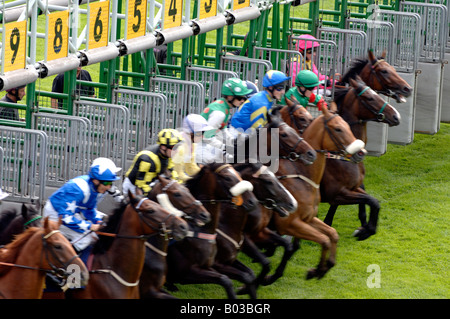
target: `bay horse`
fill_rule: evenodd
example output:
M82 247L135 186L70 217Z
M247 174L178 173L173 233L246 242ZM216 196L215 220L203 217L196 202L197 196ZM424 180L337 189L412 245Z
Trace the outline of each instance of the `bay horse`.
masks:
M317 158L312 164L307 166L300 162L285 160L280 162L279 170L275 173L283 184L297 200L298 206L297 211L284 218L274 214L274 222L276 230L282 235L289 235L294 237L294 250L298 248L298 240L303 239L309 240L319 243L323 248L318 266L307 271L307 279L316 277L321 278L335 265L337 244L339 238L335 229L321 221L317 216L320 199L319 185L325 169L325 160L329 153L356 161L362 160L359 153L363 151L364 143L353 135L348 124L339 115L331 113L327 108L322 108L322 114L315 119L303 133L303 138L317 151ZM276 115L278 110L274 110Z
M165 282L167 271L167 265L166 258L168 249L169 241L168 237L158 236L152 236L145 242L146 250L144 266L139 282L140 298L153 298L166 299L175 298L162 288ZM161 194L167 194L169 200L174 207L182 212L184 220L190 220L200 227L211 221L211 216L201 202L195 199L188 189L183 185L172 179L166 178L158 175L158 181L152 188L147 197L156 202Z
M358 76L369 86L378 93L394 98L399 103L406 102L405 98L411 96L413 89L396 71L394 67L384 60L386 56L386 51L383 51L382 55L378 58L374 55L373 50L368 49L368 59L361 58L354 60L351 67L343 76L340 83L337 87L350 83L350 79L354 79Z
M35 205L27 204L23 203L19 212L15 207L11 207L0 212L0 245L5 245L11 242L14 238L14 236L20 234L28 228L33 227L37 227L41 226L41 219L42 217L39 212Z
M139 279L143 268L145 255L145 241L151 236L167 236L172 237L176 240L180 240L187 234L187 222L164 209L161 205L141 195L135 195L130 192L128 194L130 201L115 209L104 228L97 233L100 237L93 249L92 264L90 272L91 276L88 285L83 289L68 290L70 298L83 299L127 299L139 297Z
M256 207L257 201L251 191L253 186L248 182L243 180L230 164L216 163L210 163L203 166L199 172L185 184L195 198L202 202L211 215L211 221L200 227L189 221L190 234L184 239L169 246L167 258L168 269L166 286L171 290L177 290L175 283L186 284L217 284L222 286L225 290L228 298L235 299L236 297L231 279L227 276L218 272L213 266L217 251L216 239L217 235L216 231L219 220L221 205L225 202L233 202L237 205L242 205L245 209L250 210Z
M256 288L265 283L266 275L271 271L270 261L253 242L269 242L277 246L282 245L285 250L285 255L290 248L290 242L285 239L275 232L267 227L272 217L273 211L284 218L297 209L297 202L288 190L282 185L273 172L270 171L268 167L258 163L245 163L243 164L234 164L233 167L239 172L243 179L250 181L254 188L254 193L258 200L261 210L261 217L258 221L253 218L248 219L244 229L244 239L242 245L242 252L251 258L254 262L258 262L261 266L261 270L254 282ZM237 294L248 293L248 287L243 287Z
M353 234L360 240L364 240L376 233L377 224L380 207L377 199L370 195L365 191L363 182L365 175L365 170L363 162L356 164L338 157L329 156L326 161L326 169L322 180L320 189L322 202L328 202L330 207L324 220L331 227L334 216L339 205L359 205L359 218L362 225ZM337 105L338 114L348 123L355 137L367 142L366 126L368 121L374 121L388 124L390 126L396 126L400 124L400 115L396 109L382 98L373 90L368 86L356 75L356 79L349 79L351 86L347 88L336 89L335 94L335 102ZM367 220L365 208L367 204L370 208L369 222Z
M38 299L42 297L44 281L46 273L50 273L67 278L69 272L68 267L72 265L78 267L79 281L80 285L84 285L88 282L89 275L88 271L84 264L78 256L68 240L60 233L59 228L62 222L49 221L48 217L44 219L43 227L31 227L20 234L10 243L0 250L0 298L15 299Z

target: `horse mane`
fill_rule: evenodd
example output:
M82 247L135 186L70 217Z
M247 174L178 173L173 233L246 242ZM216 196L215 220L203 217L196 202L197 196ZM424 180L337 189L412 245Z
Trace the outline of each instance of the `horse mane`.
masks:
M190 190L195 188L198 184L204 175L206 169L209 164L207 164L202 167L198 173L193 176L192 177L192 178L185 182L185 186Z
M34 227L30 227L22 233L16 236L14 240L11 243L7 244L4 248L0 249L0 261L8 263L14 263L21 249L36 232L42 230L42 228ZM13 267L4 267L0 266L0 275L6 272Z
M343 76L340 82L343 83L349 83L350 78L355 79L357 75L359 75L363 68L369 63L369 59L367 58L356 58L356 59L352 61L352 64L350 68ZM378 60L383 59L385 59L381 56L377 57Z
M339 111L341 108L342 103L345 97L349 91L353 87L345 87L343 88L336 88L335 90L334 97L334 101L336 104Z
M262 166L263 164L259 161L255 163L250 162L233 164L233 168L237 171L240 172L244 170L249 167L255 172L259 170Z
M113 212L109 217L106 226L101 229L102 232L108 233L112 233L116 234L118 230L123 214L128 204L122 202L119 207L116 207ZM102 254L108 251L114 239L113 237L99 235L99 240L95 244L93 250L93 254Z
M11 207L1 212L0 217L0 233L5 230L14 219L17 215L16 209Z

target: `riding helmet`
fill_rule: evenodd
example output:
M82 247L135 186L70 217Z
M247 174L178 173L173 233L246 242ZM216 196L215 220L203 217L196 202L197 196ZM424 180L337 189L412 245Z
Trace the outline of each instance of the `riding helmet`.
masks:
M88 174L90 178L99 180L100 181L115 181L121 179L116 174L122 169L117 167L116 166L113 161L107 158L99 157L93 161Z
M169 146L173 146L180 142L182 138L180 134L177 130L173 129L162 129L158 134L158 139L157 143L161 145Z
M275 70L270 70L264 75L263 80L263 87L267 87L274 86L281 84L290 79L291 77L286 76L283 72Z
M221 94L225 96L246 96L246 95L251 93L251 90L248 89L245 83L245 82L238 78L232 78L225 80L222 86L222 90Z
M316 74L309 70L301 70L297 75L295 81L295 85L298 86L302 86L308 89L309 88L313 88L321 84Z

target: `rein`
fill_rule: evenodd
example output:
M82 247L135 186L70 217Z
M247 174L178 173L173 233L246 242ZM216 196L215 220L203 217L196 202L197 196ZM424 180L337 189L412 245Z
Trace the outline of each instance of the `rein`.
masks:
M5 266L18 268L25 269L42 271L46 273L49 273L58 277L66 278L68 274L65 270L66 266L70 264L75 258L78 258L78 254L74 256L65 264L59 260L59 259L53 251L53 250L50 251L54 257L64 268L59 268L54 265L49 261L48 256L48 248L46 240L53 235L61 232L58 230L54 230L45 235L42 236L43 243L43 247L45 252L46 259L52 269L46 269L38 267L34 267L4 262L0 262L0 265Z

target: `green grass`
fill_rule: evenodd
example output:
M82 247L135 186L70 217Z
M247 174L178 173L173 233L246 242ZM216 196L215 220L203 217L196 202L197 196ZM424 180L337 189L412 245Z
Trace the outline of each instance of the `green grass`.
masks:
M262 299L344 299L348 298L355 299L440 299L450 298L449 264L450 260L450 180L450 124L441 124L441 130L435 135L415 134L414 142L406 146L388 144L388 152L380 157L366 157L365 162L367 173L365 181L367 191L379 200L381 207L377 234L366 240L358 242L351 234L359 225L357 214L357 206L341 206L337 211L333 225L340 235L336 266L322 279L305 280L305 276L308 269L317 265L321 249L317 243L301 241L301 249L297 251L288 264L284 276L270 286L258 288L258 297ZM211 285L178 285L180 291L173 294L180 298L208 299L213 298L227 298L222 286ZM368 288L366 282L371 273L367 273L367 267L372 264L379 265L381 272L381 288ZM259 266L251 263L245 255L240 254L238 258L259 273ZM319 218L324 219L328 208L328 204L319 204ZM281 259L281 247L271 259L275 266ZM234 281L236 289L242 284ZM245 299L249 296L238 296Z

